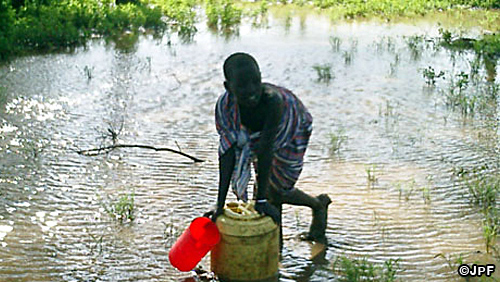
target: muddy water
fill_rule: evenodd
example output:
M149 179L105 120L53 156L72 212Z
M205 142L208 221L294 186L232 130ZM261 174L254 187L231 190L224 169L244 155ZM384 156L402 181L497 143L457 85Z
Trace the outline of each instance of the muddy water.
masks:
M225 57L236 51L252 52L260 63L264 80L290 88L301 98L314 117L314 130L298 187L313 194L328 193L333 200L329 213L327 236L330 244L323 260L309 260L310 246L296 238L308 229L311 213L308 209L288 206L284 214L285 244L281 268L281 281L331 281L337 279L331 264L340 255L355 258L367 257L369 261L381 264L388 259L399 259L403 271L397 276L404 281L459 281L457 274L439 254L454 260L461 254L470 261L486 259L481 216L469 203L466 186L452 178L453 168L496 163L495 155L476 146L480 121L465 120L444 106L442 94L425 86L420 70L430 65L437 70L468 71L470 54L462 54L453 62L446 50L411 52L406 37L414 35L437 35L437 22L422 22L417 24L339 23L332 25L326 19L310 16L307 20L271 18L267 28L255 28L246 22L240 27L239 35L228 38L208 31L201 25L192 43L186 44L174 36L160 40L143 38L127 53L99 40L72 54L55 54L20 58L0 68L1 82L11 98L1 113L0 128L0 281L182 281L193 274L176 272L167 260L168 250L191 220L211 208L217 195L217 139L213 113L214 103L223 90L221 66ZM116 150L106 156L88 157L77 154L72 150L99 146L108 127L119 129L123 122L119 142L177 148L207 161L195 164L178 155L141 149ZM121 194L135 194L135 221L121 224L111 218L104 208ZM329 64L334 78L328 83L318 82L313 65ZM330 134L339 131L347 138L337 153L330 153ZM332 48L330 36L340 37L339 49ZM367 170L374 171L372 180L367 179ZM445 89L448 83L440 80L437 85ZM208 259L201 262L204 269L209 269ZM495 143L499 135L490 132Z

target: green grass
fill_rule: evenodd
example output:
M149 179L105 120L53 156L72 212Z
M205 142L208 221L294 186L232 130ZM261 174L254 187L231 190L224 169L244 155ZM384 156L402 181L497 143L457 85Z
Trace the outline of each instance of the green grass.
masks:
M339 129L335 132L331 133L329 133L330 146L329 150L331 154L339 153L342 146L344 145L348 138L345 134L345 131L343 128Z
M460 168L453 173L460 178L465 184L468 189L471 204L472 204L478 207L483 216L483 236L485 240L485 246L487 253L491 253L500 259L500 251L496 245L497 238L500 232L500 210L497 203L500 195L500 175L494 172L492 173L487 171L489 167L485 166L471 169Z
M378 179L376 175L377 169L377 165L375 164L370 164L372 165L367 165L365 166L365 170L367 177L368 184L373 186L377 181Z
M337 52L339 53L342 42L341 38L339 37L330 36L329 41L332 48L332 51Z
M421 16L432 11L441 10L448 10L452 8L483 8L487 9L496 8L500 8L500 3L496 0L437 0L433 1L417 0L399 1L401 0L328 0L313 0L311 4L322 9L328 9L334 18L354 18L372 16L390 17L397 16Z
M134 210L135 212L134 199L135 196L133 192L129 194L124 194L120 196L109 204L105 205L104 209L111 217L120 222L125 222L132 221L135 219Z
M333 264L333 269L340 277L338 281L345 282L389 282L396 281L396 277L397 273L402 271L399 265L399 259L394 260L390 259L384 262L383 266L377 265L368 261L367 258L355 259L351 259L342 256L336 259Z
M446 106L453 110L461 113L462 117L467 118L471 118L475 116L488 119L495 115L499 97L500 89L500 84L495 81L497 74L496 67L500 53L500 35L494 34L487 34L483 35L478 38L470 38L458 36L447 30L441 29L439 38L429 38L421 36L413 36L407 39L407 45L410 51L412 58L415 59L430 48L434 51L444 48L450 51L451 60L455 61L457 56L465 52L474 56L474 58L469 60L469 69L461 69L451 73L437 72L431 65L421 71L426 84L434 87L438 79L442 78L447 81L448 89L443 89L435 88L438 92L443 94Z
M398 0L321 0L307 1L301 0L277 3L265 0L252 3L242 1L216 0L137 0L122 1L108 0L27 0L13 7L11 0L0 0L0 62L13 56L40 51L63 50L84 44L94 36L110 36L126 32L141 33L143 28L156 34L162 34L167 31L178 32L181 38L191 39L197 31L195 24L199 21L196 11L201 7L205 9L208 26L218 30L227 31L238 26L244 16L251 17L256 25L265 26L267 13L272 5L281 10L289 10L288 6L304 9L319 8L324 13L331 14L333 18L349 18L375 16L386 18L402 16L414 17L441 10L456 10L461 11L465 8L476 7L488 9L499 8L499 0L437 0L433 1L419 0L402 1ZM474 45L475 49L482 50L485 58L498 51L499 36L491 35ZM482 12L484 24L490 26L497 26L500 19L498 12L487 10ZM352 60L352 54L344 53L346 64ZM338 51L340 42L333 42L332 48Z
M454 78L450 81L450 85L448 90L445 94L446 105L452 109L460 112L465 117L471 117L477 114L483 116L490 114L494 109L498 101L499 93L499 85L485 81L483 82L473 78L475 74L462 71L454 76Z
M5 60L14 55L19 55L36 51L43 51L62 50L85 44L92 36L113 36L127 32L138 33L142 28L157 33L163 33L169 28L174 29L178 26L194 26L195 13L194 6L196 2L185 0L170 0L132 1L123 4L115 5L113 0L65 0L25 1L23 5L15 9L11 6L11 0L0 0L0 60Z
M94 35L108 36L126 31L138 32L142 28L161 34L167 30L177 32L184 38L192 38L197 31L195 25L198 20L196 11L200 7L204 7L208 26L218 30L229 30L238 25L244 16L252 17L255 24L264 26L266 16L271 5L286 10L285 6L292 6L302 9L319 8L324 13L331 14L333 18L350 18L374 16L385 18L404 16L414 17L441 10L459 10L475 7L487 9L500 8L499 0L412 0L408 1L394 0L316 0L308 2L303 0L273 2L264 0L253 3L225 0L140 0L118 1L116 6L114 0L40 0L24 1L23 5L16 4L14 8L10 0L0 0L0 62L12 56L35 51L46 51L70 48L84 44ZM499 36L491 35L474 45L475 49L484 51L485 57L498 51ZM489 26L497 26L500 19L499 13L485 9L483 23ZM332 48L338 50L339 42L333 42ZM350 61L346 55L346 62Z
M430 86L434 86L436 84L436 80L440 78L445 78L445 73L442 71L441 70L438 74L431 66L428 66L428 68L422 70L422 74L423 76L426 80L426 84Z
M323 64L325 65L314 65L312 68L316 71L318 79L317 77L317 81L319 82L323 82L327 83L331 81L330 80L334 78L334 77L331 72L331 66L327 64Z

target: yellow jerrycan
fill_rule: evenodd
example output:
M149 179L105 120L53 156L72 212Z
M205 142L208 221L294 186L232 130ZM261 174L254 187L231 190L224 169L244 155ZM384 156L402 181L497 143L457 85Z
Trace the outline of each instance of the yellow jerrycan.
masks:
M221 241L211 250L211 270L216 274L220 281L229 282L252 281L250 282L274 281L278 281L279 247L279 228L270 217L261 215L253 209L254 203L240 203L232 202L227 204L222 215L217 218L216 224L219 230L221 237Z

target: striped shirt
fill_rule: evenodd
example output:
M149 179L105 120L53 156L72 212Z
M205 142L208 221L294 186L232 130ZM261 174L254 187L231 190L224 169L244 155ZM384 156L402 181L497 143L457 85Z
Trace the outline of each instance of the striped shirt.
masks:
M312 117L300 100L290 90L268 83L264 84L266 91L274 91L280 95L284 106L284 110L273 146L274 157L272 161L269 183L276 190L293 188L302 170L304 156L312 130ZM233 191L239 199L247 201L247 188L251 173L250 164L253 158L255 172L257 169L257 162L254 152L260 138L260 132L251 132L241 124L238 107L234 97L227 92L220 96L217 102L215 111L216 127L220 137L219 156L221 156L234 145L236 160L231 181Z

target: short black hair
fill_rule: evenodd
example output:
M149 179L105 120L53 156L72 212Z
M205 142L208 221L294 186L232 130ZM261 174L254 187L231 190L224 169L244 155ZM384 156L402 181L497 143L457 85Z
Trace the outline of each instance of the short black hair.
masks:
M260 70L258 64L254 58L250 55L246 53L240 52L236 53L234 53L229 56L225 61L223 66L224 76L227 82L231 77L232 79L233 72L235 69L244 68L249 68L247 67L254 68L260 75Z

